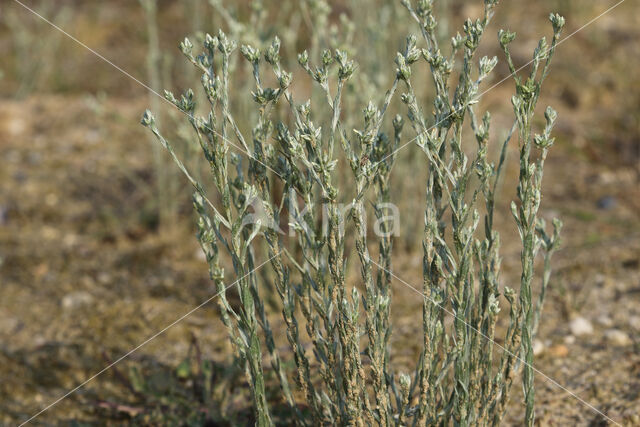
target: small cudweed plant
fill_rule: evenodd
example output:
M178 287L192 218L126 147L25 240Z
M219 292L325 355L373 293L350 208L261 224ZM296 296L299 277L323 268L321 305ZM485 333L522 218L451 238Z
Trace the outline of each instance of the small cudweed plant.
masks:
M553 38L550 47L543 37L534 53L532 70L526 78L517 74L508 49L516 34L501 30L497 36L517 88L512 100L516 121L503 143L497 165L489 160L490 113L477 117L478 88L494 69L498 59L475 55L498 1L484 0L484 15L475 21L468 19L447 49L440 46L432 0L401 1L409 15L418 25L423 41L411 35L395 58L396 72L390 87L379 103L372 100L362 106L359 123L352 108L342 111L343 99L358 68L347 52L358 49L329 49L298 54L298 64L320 92L321 100L296 102L292 90L293 73L282 66L278 37L261 48L246 44L239 49L252 71L254 87L251 93L255 106L250 135L243 131L232 106L239 95L232 90L230 64L235 64L236 43L223 32L206 37L200 54L187 38L180 45L183 54L202 73L201 84L208 103L206 115L196 115L196 95L190 90L179 98L166 91L166 98L186 114L209 167L218 196L216 204L206 198L203 185L190 176L148 111L142 121L166 148L195 188L193 200L198 219L198 239L209 263L210 275L220 293L218 300L221 316L250 386L257 425L275 424L266 383L267 359L295 423L303 425L347 424L416 425L498 425L505 412L514 378L521 368L526 410L525 425L534 424L533 343L550 274L550 260L559 243L560 222L555 220L553 234L547 234L545 223L538 216L544 162L553 140L551 133L557 114L549 107L545 113L546 125L540 135L533 132L533 114L565 19L552 14ZM422 351L412 374L400 373L392 362L391 333L392 234L389 221L390 185L397 150L406 134L415 141L427 172L423 240ZM522 241L522 273L519 291L499 287L500 239L494 223L498 183L506 158L507 147L517 128L520 172L512 210ZM290 351L283 355L277 346L260 282L258 253L267 253ZM415 88L414 68L428 67L435 92L432 108L421 106ZM373 240L367 233L365 200L371 197L380 229L377 259L368 252ZM290 236L251 219L250 201L260 200L265 224L279 224L288 213ZM541 292L534 302L534 259L541 248L545 259ZM498 318L503 311L510 324L501 337L505 350L499 355L494 348ZM225 287L231 276L236 280L240 306L230 305ZM350 187L338 180L337 164L346 160L352 175ZM355 256L361 268L356 287L347 276L347 264ZM467 123L476 142L475 154L469 159L463 136ZM406 111L388 119L397 91ZM345 228L338 196L350 198ZM321 11L327 16L325 2L307 1L306 8ZM235 274L226 276L222 256L229 256ZM325 32L311 41L315 48L327 37ZM232 147L239 147L247 156L232 153ZM344 249L351 240L355 245L355 252ZM502 310L503 297L509 309ZM287 369L290 358L295 369Z

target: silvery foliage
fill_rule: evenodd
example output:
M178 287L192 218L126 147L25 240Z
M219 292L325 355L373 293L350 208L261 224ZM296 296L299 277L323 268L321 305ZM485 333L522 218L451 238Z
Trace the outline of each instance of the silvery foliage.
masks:
M223 32L206 36L200 53L188 38L179 45L183 53L202 74L201 84L208 103L206 116L196 113L196 95L190 90L178 98L168 91L165 97L186 114L210 169L210 178L218 193L214 204L205 194L205 186L191 176L158 129L150 111L142 121L166 148L195 188L193 201L198 217L198 237L219 293L219 310L237 357L247 374L258 426L274 424L273 399L267 396L265 371L268 361L295 424L468 425L498 425L505 412L514 377L522 370L526 410L525 425L534 424L533 352L532 344L550 275L550 259L559 242L560 221L554 221L551 235L538 215L544 161L553 142L551 131L557 115L550 107L545 113L546 125L541 134L533 133L533 114L565 19L552 14L553 38L550 47L543 37L535 51L529 76L518 75L508 49L516 34L501 30L498 37L517 88L512 100L516 121L501 147L497 165L490 161L490 113L477 117L479 89L497 64L497 58L474 58L498 0L485 0L483 17L465 21L462 32L452 38L448 55L436 36L432 0L401 1L420 29L422 41L411 35L395 58L396 74L379 104L371 100L361 107L360 123L349 128L345 123L358 123L353 107L342 109L343 98L358 68L345 49L327 49L301 53L297 59L302 71L316 87L321 100L296 102L291 87L294 75L281 64L281 41L277 37L261 48L246 44L239 48L253 74L255 113L250 135L242 131L230 105L245 94L232 90L230 68L238 45ZM400 372L392 362L390 319L393 233L389 233L390 182L398 148L405 134L415 142L427 170L423 241L422 351L411 374ZM522 274L519 292L500 285L500 237L494 226L498 182L506 160L507 147L517 130L520 172L512 210L522 241ZM258 253L266 253L289 348L284 354L276 343L265 297L264 275L257 275ZM427 65L436 92L432 106L421 106L415 92L414 69ZM317 24L328 22L329 8L322 0L309 0L302 3ZM538 302L533 299L534 260L540 249L546 256ZM371 238L363 213L371 206L383 234ZM463 144L463 130L468 123L477 144L472 158ZM340 162L349 165L351 185L338 181ZM504 334L495 331L505 301L508 326ZM347 261L360 263L359 277L348 277ZM229 292L237 292L241 303L234 308L226 297ZM234 272L228 275L223 268L223 255L230 257ZM339 196L352 200L343 216ZM286 216L291 234L278 232ZM501 340L504 352L496 353L493 340ZM225 284L237 279L237 288L225 290ZM375 259L369 251L375 242L379 246ZM251 205L260 200L259 217ZM233 153L236 145L250 156ZM351 240L356 251L344 248ZM391 104L397 97L403 104ZM292 360L293 370L284 362Z

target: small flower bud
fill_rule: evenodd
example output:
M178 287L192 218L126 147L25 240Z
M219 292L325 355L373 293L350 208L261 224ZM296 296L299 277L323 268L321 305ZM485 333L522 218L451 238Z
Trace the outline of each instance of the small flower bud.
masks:
M411 76L411 69L407 64L403 55L397 52L397 54L395 62L397 66L397 75L399 79L407 81Z
M141 122L142 125L146 127L150 127L154 125L155 123L155 118L151 112L151 111L147 109L144 113Z
M347 55L345 51L341 50L336 50L335 57L336 61L337 61L339 66L344 66L346 63L347 59Z
M416 47L417 39L415 35L409 35L406 40L406 48L405 59L408 64L412 64L416 62L419 58L420 54L420 50Z
M363 110L364 118L365 122L369 122L377 115L378 111L375 105L372 101L369 101L366 108Z
M280 60L279 53L281 44L280 39L276 36L271 44L267 50L265 54L265 60L269 63L273 65L277 64Z
M560 33L565 24L565 18L557 13L554 13L550 14L549 18L552 24L555 35L556 34Z
M340 80L345 80L349 79L355 70L355 63L348 60L346 52L337 49L336 53L335 58L339 65L339 76Z
M299 54L298 55L298 63L303 67L307 67L309 58L308 53L306 50L305 51Z
M253 64L257 63L259 60L260 54L258 50L249 45L242 45L240 50L245 59Z
M397 114L394 118L393 120L393 124L394 130L396 134L400 134L402 130L404 125L404 121L401 115Z
M179 45L179 47L183 54L190 56L192 53L193 45L189 39L185 38Z
M326 50L326 48L323 52L322 58L322 62L325 67L331 65L333 62L333 58L330 50Z
M218 44L218 48L221 53L228 55L230 55L236 47L235 41L229 40L224 32L220 30L217 37ZM217 38L213 38L214 42Z
M504 295L511 304L515 299L516 295L516 292L511 288L507 286L505 286L504 291Z
M511 32L507 30L502 30L501 28L498 33L498 38L500 43L503 48L505 47L515 39L516 35L516 33Z
M534 50L534 59L539 60L541 60L545 58L548 52L548 45L545 37L542 37L539 42L537 46Z
M454 51L460 49L464 44L464 39L458 32L455 37L452 37L451 42L452 47Z
M166 99L172 103L175 104L178 102L173 93L165 89L164 94L165 99Z
M213 50L217 47L218 43L218 42L217 38L213 37L209 34L207 33L205 36L204 44L205 48L210 49L208 50Z
M480 70L481 74L486 75L490 73L494 68L497 64L498 60L496 56L490 59L486 56L484 56L480 61Z
M544 115L548 125L552 125L555 121L557 118L557 112L550 106L548 106L545 111Z
M278 80L281 89L286 89L290 86L292 79L292 74L287 72L282 72Z
M499 305L499 301L494 294L490 294L488 304L490 313L494 315L496 315L499 313L500 309Z

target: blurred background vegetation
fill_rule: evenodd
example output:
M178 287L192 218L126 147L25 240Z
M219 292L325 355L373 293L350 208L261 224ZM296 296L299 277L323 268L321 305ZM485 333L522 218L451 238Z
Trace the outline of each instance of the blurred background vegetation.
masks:
M0 423L15 423L35 412L214 293L196 243L188 187L162 151L156 150L139 123L140 114L150 105L171 129L187 165L198 170L198 152L186 134L181 115L146 89L11 0L0 3L0 276ZM561 216L566 225L541 332L540 369L622 420L639 423L640 359L637 354L640 317L640 89L636 75L640 65L640 6L629 0L559 46L539 107L553 106L559 113L556 142L546 169L543 217ZM43 415L43 421L112 419L146 423L231 419L238 423L248 422L242 375L232 368L228 347L213 308L205 307ZM243 40L255 33L244 28L251 16L251 1L181 0L136 1L24 0L25 4L155 90L169 89L177 93L198 85L198 77L176 47L185 36L197 39L220 28ZM332 0L324 41L313 40L312 1L264 1L268 13L260 22L259 36L265 41L277 34L283 39L282 55L297 79L296 54L314 43L335 44L350 37L363 51L352 53L363 75L384 92L393 76L393 60L407 34L416 31L399 3L380 0ZM513 46L516 64L526 64L540 34L549 34L547 16L552 10L567 17L567 36L611 6L614 1L545 0L534 2L514 0L499 5L480 55L497 55L500 61L489 86L508 74L494 33L505 27L519 34ZM394 264L405 276L419 282L421 275L420 229L424 194L420 161L410 146L399 153L395 194L401 209L401 236L396 240ZM539 420L587 423L595 418L582 406L540 382ZM410 361L419 343L411 343L417 306L410 293L399 292L394 307L398 344ZM464 19L481 15L481 0L439 0L443 41L460 29ZM481 106L492 111L495 131L503 133L512 121L510 80L483 95ZM236 105L241 110L251 103L249 74L238 65ZM595 325L592 332L583 337L568 326L577 317ZM505 257L505 280L518 275L516 250ZM516 229L504 216L505 249ZM304 81L295 87L300 100L310 95ZM514 420L521 419L518 396L511 412ZM615 341L610 331L618 331L628 338ZM430 87L417 88L428 100ZM505 180L515 182L515 169ZM222 393L227 386L237 394Z

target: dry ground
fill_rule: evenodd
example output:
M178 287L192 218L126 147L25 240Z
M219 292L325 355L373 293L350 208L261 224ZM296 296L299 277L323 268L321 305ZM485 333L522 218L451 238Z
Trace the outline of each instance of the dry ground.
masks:
M114 94L107 99L80 91L63 94L35 93L20 101L5 97L0 102L0 424L11 425L30 416L215 293L194 238L187 193L181 202L180 221L173 229L158 231L153 202L153 178L149 141L137 121L148 102L143 92L124 97L115 79L102 88ZM639 68L637 4L593 26L591 35L584 34L558 51L559 58L544 101L559 109L558 142L548 161L542 213L545 218L559 216L564 220L563 246L554 259L554 276L543 315L536 368L624 425L640 425L640 174L639 89L628 73ZM181 401L190 385L176 378L176 366L193 351L192 336L196 337L200 353L213 360L217 373L228 370L227 343L213 306L206 306L145 346L130 357L42 415L37 421L46 425L75 420L97 423L127 421L147 407L126 380L135 368L142 370L155 390L172 396L171 400L151 399L156 408L181 415ZM602 418L541 376L537 377L538 419L542 425L602 425ZM394 305L395 336L393 343L398 363L408 365L418 345L415 339L419 308L411 291L397 281ZM393 257L398 273L411 283L420 284L420 253L400 248ZM518 245L508 243L515 230L505 222L504 282L518 280ZM127 56L109 34L97 33L94 41L126 60ZM570 323L580 316L593 325L593 331L580 336L571 332ZM485 102L492 107L509 98L509 84L490 93ZM521 418L520 395L516 391L507 420L516 426ZM240 392L230 396L231 404L240 410L247 405ZM13 83L4 79L4 93L9 94ZM65 75L64 85L75 79ZM506 177L513 182L515 170Z

